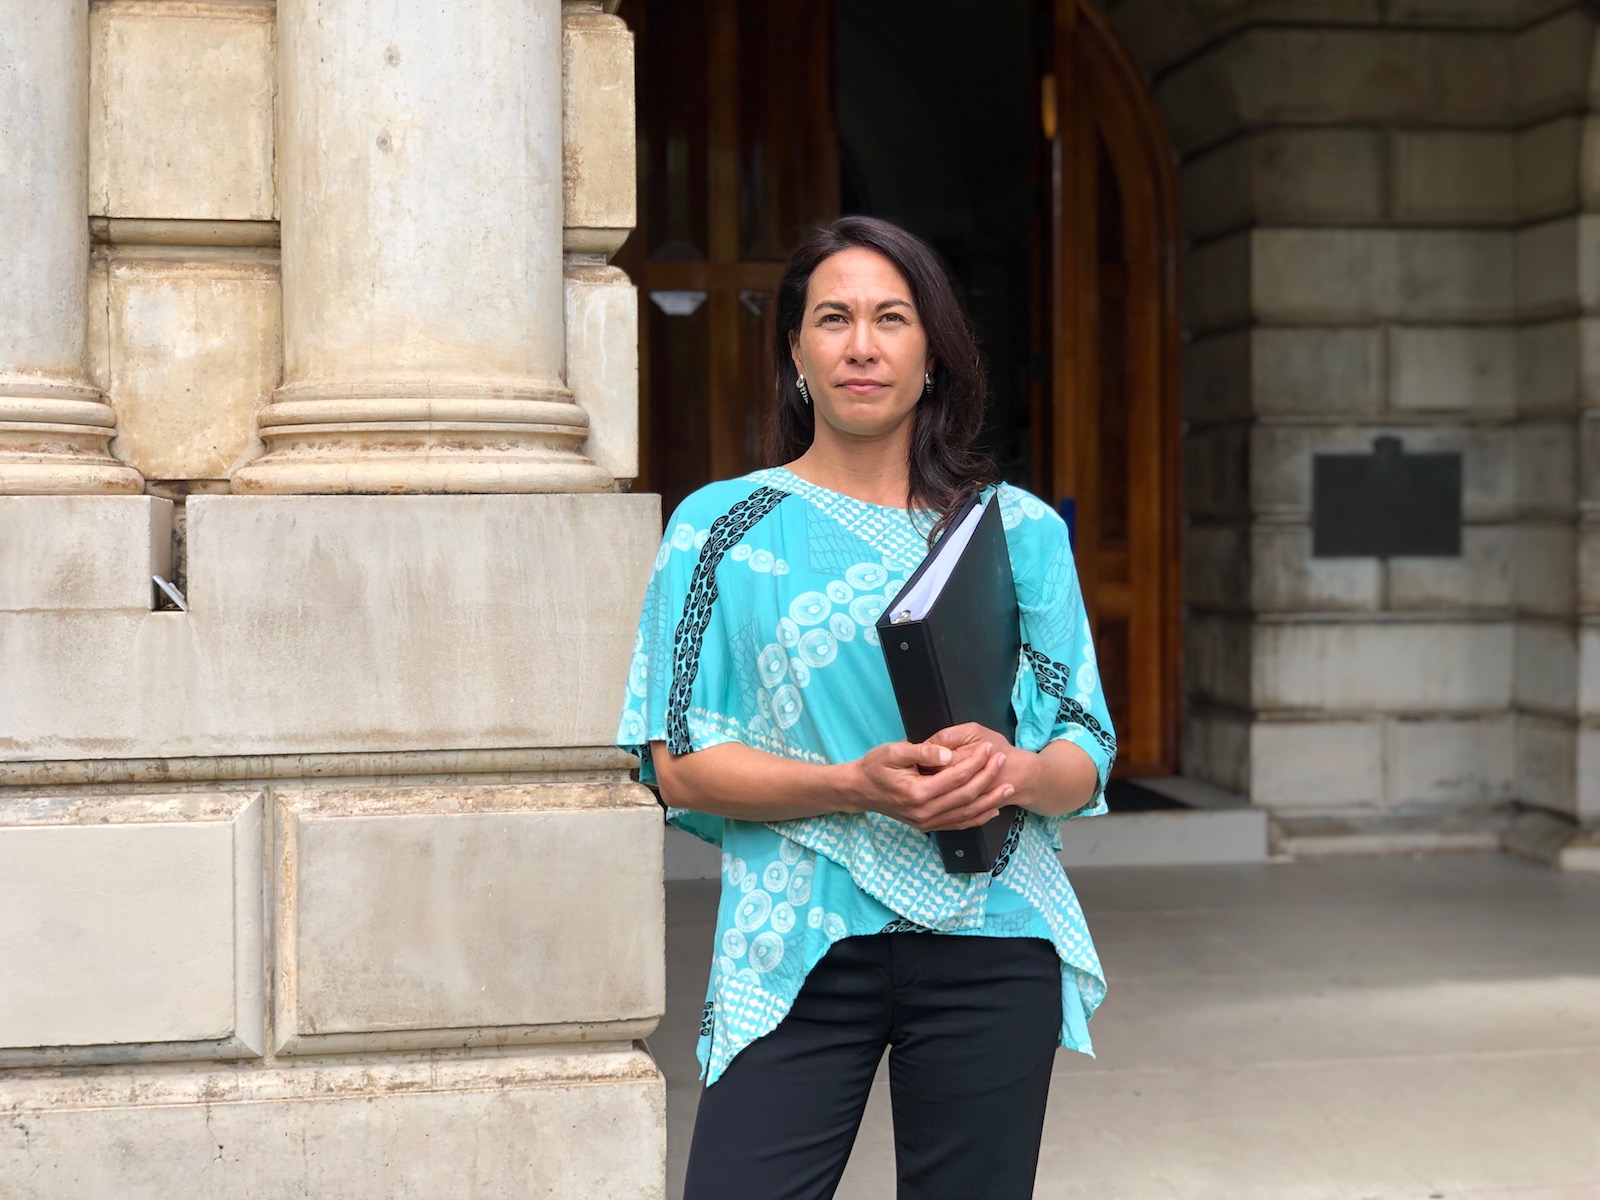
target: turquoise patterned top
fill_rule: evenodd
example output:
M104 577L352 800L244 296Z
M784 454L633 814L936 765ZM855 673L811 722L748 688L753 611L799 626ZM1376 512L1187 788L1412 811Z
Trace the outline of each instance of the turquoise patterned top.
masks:
M677 755L733 741L810 763L845 762L905 736L874 626L881 612L926 555L930 514L868 504L809 483L777 467L705 487L687 498L668 523L643 607L616 744L640 756L642 781L655 784L649 742L660 741ZM775 822L747 821L669 808L668 821L722 848L722 891L698 1053L707 1085L715 1082L740 1050L781 1023L813 965L840 938L891 931L1043 938L1053 942L1063 967L1062 1045L1092 1054L1086 1023L1105 994L1104 976L1077 900L1056 855L1065 818L1021 814L992 873L948 874L929 835L881 814L838 814ZM1013 696L1019 747L1037 751L1053 740L1066 739L1086 750L1099 770L1093 801L1071 816L1104 813L1103 789L1116 751L1066 529L1053 508L1004 483L997 490L1021 611L1023 649Z

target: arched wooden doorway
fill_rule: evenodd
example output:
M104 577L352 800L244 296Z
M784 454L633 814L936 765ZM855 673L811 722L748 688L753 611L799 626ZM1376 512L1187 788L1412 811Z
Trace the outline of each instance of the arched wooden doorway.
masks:
M907 92L926 82L928 109L963 78L981 93L1002 90L972 76L974 22L998 20L960 0L927 0L916 20L851 44L847 31L878 6L742 4L734 0L624 0L619 10L636 33L640 156L639 227L617 259L641 288L641 490L660 491L668 508L699 484L760 466L760 430L769 410L770 299L783 261L805 229L847 208L894 218L929 237L949 257L982 326L986 299L993 314L985 346L1000 388L992 432L1010 477L1060 507L1073 523L1078 562L1119 740L1118 774L1158 775L1177 771L1179 700L1177 214L1170 153L1149 93L1096 7L1087 0L1040 0L1012 15L1019 58L1005 80L1027 103L1005 110L1011 150L991 170L1019 172L1021 303L998 307L936 219L902 209L871 186L872 154L892 153L895 140L851 143L851 63L877 52L886 85L867 113L894 102L897 122L919 101ZM932 139L959 108L924 121ZM951 70L936 63L941 43L950 46ZM971 193L974 211L988 199L980 186ZM978 127L979 153L995 154Z
M1098 7L1085 0L1055 0L1054 67L1042 96L1052 164L1051 386L1036 429L1048 428L1047 453L1034 460L1037 489L1072 512L1077 565L1094 628L1104 684L1119 739L1119 767L1129 775L1167 774L1176 771L1180 712L1180 322L1177 274L1180 227L1170 147L1149 91Z

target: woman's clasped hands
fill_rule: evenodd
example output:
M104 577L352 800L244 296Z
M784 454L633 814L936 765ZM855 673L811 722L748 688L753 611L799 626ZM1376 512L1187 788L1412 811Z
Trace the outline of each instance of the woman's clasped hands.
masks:
M982 727L968 724L944 730L922 743L902 741L880 745L856 761L856 793L862 810L883 813L925 832L963 829L980 825L995 817L1001 806L1011 802L1016 788L1006 768L1008 760L1026 754L1015 749L1004 736Z

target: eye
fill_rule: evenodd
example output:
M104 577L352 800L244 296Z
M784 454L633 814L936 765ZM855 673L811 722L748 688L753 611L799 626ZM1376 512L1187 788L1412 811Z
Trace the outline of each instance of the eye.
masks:
M906 319L903 314L896 312L889 312L884 314L882 319L886 321L892 321L900 323L906 323Z
M819 323L824 324L843 322L846 320L845 315L838 313L829 313L822 316Z

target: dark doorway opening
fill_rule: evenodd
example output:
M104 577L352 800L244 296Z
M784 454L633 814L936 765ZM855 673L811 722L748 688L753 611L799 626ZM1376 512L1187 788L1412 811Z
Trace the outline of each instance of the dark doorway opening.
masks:
M1048 337L1040 310L1049 275L1043 252L1049 221L1048 147L1041 127L1039 97L1049 39L1049 12L1038 4L1004 4L977 10L966 0L926 0L913 4L846 4L838 6L836 71L841 213L873 215L894 221L929 241L943 255L972 318L989 373L991 401L986 441L1005 479L1022 487L1037 488L1032 414L1047 379Z
M1180 681L1177 256L1179 237L1172 152L1148 89L1094 0L1047 0L978 7L960 0L798 6L730 0L622 0L619 11L636 31L640 197L637 230L616 258L640 288L640 490L659 491L668 512L693 488L764 466L762 432L772 414L771 301L785 260L805 231L845 211L884 216L921 234L943 254L970 310L990 373L992 402L985 438L1003 476L1054 505L1067 521L1119 746L1119 775L1161 776L1177 770Z

